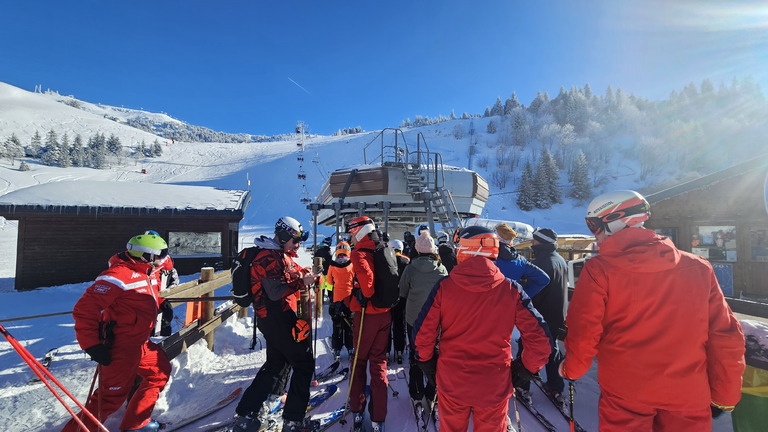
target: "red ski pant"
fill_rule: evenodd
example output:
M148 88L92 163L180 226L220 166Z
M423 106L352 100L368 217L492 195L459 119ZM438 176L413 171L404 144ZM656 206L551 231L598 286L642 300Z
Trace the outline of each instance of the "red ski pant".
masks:
M711 430L712 421L710 407L706 406L696 410L688 411L669 411L640 405L601 391L599 402L599 432L647 432L652 430L656 432L698 432Z
M353 372L352 385L349 391L350 401L350 412L361 412L365 405L365 387L367 380L366 365L369 366L371 377L370 381L371 399L371 421L384 422L387 416L388 390L386 355L391 323L391 316L388 311L384 313L372 314L365 314L363 321L362 335L359 346L356 350L357 361ZM355 312L353 322L353 338L356 345L360 331L360 318L361 312Z
M84 407L102 422L121 407L133 386L137 375L143 379L131 398L120 426L120 430L129 430L141 428L151 421L151 414L160 392L167 382L171 372L171 365L165 353L158 345L148 341L142 345L123 346L117 345L111 349L112 360L109 366L102 366L97 388ZM82 413L78 414L90 431L98 431L97 426ZM72 419L65 426L61 432L74 432L78 430L78 424Z
M470 413L472 417L472 426L474 432L492 432L507 431L507 426L509 403L509 399L503 400L497 404L487 407L482 407L462 405L444 392L438 387L437 391L440 426L440 432L465 432L468 430Z

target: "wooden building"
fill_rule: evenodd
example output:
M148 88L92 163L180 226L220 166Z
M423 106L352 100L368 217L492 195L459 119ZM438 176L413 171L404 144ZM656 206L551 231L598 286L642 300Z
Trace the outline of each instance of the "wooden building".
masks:
M743 163L684 184L646 196L651 206L651 217L645 226L671 238L678 248L705 257L712 263L725 296L763 300L768 299L768 153Z
M19 220L18 229L15 289L24 290L92 280L107 267L107 261L112 255L125 250L128 239L147 230L157 231L169 243L169 252L180 275L196 273L205 265L219 269L228 268L232 257L237 253L239 226L250 198L250 192L207 187L125 182L63 181L43 184L16 190L0 197L0 216L10 220Z

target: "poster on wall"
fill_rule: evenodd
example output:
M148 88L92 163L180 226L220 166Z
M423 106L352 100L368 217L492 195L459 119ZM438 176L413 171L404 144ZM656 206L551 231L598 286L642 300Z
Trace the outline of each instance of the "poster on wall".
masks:
M725 296L730 297L734 297L733 286L733 271L732 264L713 263L712 266L719 284Z

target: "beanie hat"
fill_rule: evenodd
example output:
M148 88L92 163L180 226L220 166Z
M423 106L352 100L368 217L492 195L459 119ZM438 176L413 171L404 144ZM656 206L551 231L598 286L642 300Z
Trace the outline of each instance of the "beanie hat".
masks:
M428 230L422 231L420 235L416 238L415 244L415 248L417 252L427 254L433 254L437 253L436 247L433 239L432 239Z
M513 240L518 236L517 232L506 223L500 223L495 228L496 233L498 236L500 241L505 244L511 244Z
M542 243L548 243L553 244L557 242L557 234L554 230L547 228L537 228L533 234L533 238Z

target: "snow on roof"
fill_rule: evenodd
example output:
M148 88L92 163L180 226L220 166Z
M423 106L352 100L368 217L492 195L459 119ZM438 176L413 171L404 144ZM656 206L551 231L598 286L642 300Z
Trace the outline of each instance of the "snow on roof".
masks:
M142 209L149 213L210 212L243 213L250 199L248 191L228 190L205 186L194 186L148 183L89 181L63 181L46 183L16 190L0 197L0 208L10 212L27 211L58 212L76 210L80 211L84 208L97 208L102 212L120 213L135 212L135 209Z

